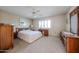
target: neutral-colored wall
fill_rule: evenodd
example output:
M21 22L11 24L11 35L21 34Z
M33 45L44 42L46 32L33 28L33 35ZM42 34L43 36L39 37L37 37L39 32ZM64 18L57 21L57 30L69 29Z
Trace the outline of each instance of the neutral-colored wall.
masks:
M31 20L23 17L12 14L4 11L0 10L0 23L12 24L16 27L23 27L21 26L20 26L20 22L25 22L26 24L25 28L26 27L29 27L31 23Z
M39 29L39 22L38 24L39 20L51 20L51 28L49 30L49 34L54 36L58 36L60 32L60 31L64 31L66 28L66 15L57 15L59 16L55 16L46 18L33 20L33 24L35 29Z
M27 28L31 25L32 21L32 20L26 18L20 17L20 22L24 22L26 24L23 26L20 25L20 27L24 27Z

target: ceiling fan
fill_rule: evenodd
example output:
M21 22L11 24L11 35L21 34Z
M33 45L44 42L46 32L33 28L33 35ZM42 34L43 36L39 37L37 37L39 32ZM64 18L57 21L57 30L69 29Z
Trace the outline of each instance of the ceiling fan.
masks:
M33 8L32 14L34 18L38 18L42 16L43 15L38 14L40 13L40 10L34 9Z
M40 12L40 10L33 9L32 14L36 14Z

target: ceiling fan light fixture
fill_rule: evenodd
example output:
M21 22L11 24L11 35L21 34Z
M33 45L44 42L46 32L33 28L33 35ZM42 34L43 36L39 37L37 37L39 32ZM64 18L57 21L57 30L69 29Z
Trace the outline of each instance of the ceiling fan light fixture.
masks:
M36 14L37 13L33 11L32 14Z

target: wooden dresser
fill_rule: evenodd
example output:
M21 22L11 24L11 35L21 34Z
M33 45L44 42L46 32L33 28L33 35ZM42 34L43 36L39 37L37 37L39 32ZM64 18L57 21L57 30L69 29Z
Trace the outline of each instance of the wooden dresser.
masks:
M44 36L49 36L49 32L48 29L39 29L39 30L43 35Z
M13 26L12 25L4 24L0 24L0 50L7 50L13 47Z
M60 36L61 40L65 47L67 53L79 53L79 36L67 34L66 35L62 33L60 33Z
M72 53L79 53L79 37L75 36L77 37L73 36L69 36L71 37L67 37L66 44L66 51Z

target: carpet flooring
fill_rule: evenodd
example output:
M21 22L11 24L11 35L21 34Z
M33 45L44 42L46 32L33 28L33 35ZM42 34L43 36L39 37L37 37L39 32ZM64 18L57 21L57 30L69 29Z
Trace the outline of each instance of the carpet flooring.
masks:
M14 48L11 50L6 51L6 52L11 53L65 53L65 51L66 53L65 48L61 41L59 37L50 36L48 37L43 37L37 40L30 44L28 44L28 43L24 41L19 39L15 39L14 42Z

